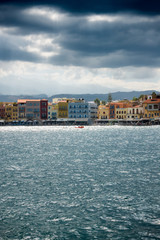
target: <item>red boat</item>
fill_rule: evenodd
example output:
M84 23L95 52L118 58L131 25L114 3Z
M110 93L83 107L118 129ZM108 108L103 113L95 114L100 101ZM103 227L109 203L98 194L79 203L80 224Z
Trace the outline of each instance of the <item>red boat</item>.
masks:
M76 126L78 127L74 127L77 128L84 128L84 126Z

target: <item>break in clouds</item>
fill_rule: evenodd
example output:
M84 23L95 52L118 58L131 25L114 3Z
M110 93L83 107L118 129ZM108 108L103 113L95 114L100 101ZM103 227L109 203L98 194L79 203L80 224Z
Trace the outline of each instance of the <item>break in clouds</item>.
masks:
M90 87L91 92L96 90L96 85L103 90L105 85L107 89L114 90L129 89L136 90L137 82L142 82L138 88L142 91L141 84L145 89L149 88L158 90L160 58L159 50L160 42L160 25L159 4L145 2L145 6L142 1L107 1L95 1L89 2L81 1L54 1L36 2L24 1L22 5L20 1L5 1L0 6L0 61L4 64L1 64L0 71L4 73L8 68L3 65L18 62L24 69L24 73L29 76L28 81L31 81L31 74L28 64L38 64L46 66L39 79L39 83L44 75L52 69L57 72L58 79L54 74L50 73L51 81L48 80L50 84L55 83L56 88L67 86L66 80L70 86L70 92L76 88L81 86L83 92L85 85ZM7 88L11 77L16 85L16 77L13 71L0 76L0 84ZM78 79L78 72L83 72L83 68L87 69ZM99 69L95 79L93 71ZM27 86L27 79L25 76L22 80ZM70 68L70 76L68 76L68 71L66 67ZM36 72L32 75L36 78ZM106 74L104 78L104 70Z

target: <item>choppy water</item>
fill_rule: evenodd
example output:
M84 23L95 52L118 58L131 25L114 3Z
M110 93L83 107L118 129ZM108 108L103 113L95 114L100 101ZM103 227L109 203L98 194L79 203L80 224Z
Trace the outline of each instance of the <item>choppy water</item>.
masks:
M83 129L79 129L72 127L19 127L0 127L0 238L5 240L10 239L14 240L21 239L33 239L37 240L42 239L48 240L55 239L123 239L160 239L160 126L144 127L86 127Z

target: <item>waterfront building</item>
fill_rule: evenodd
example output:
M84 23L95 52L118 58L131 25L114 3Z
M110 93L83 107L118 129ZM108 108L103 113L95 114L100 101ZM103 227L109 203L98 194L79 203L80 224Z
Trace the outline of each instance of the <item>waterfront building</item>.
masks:
M56 119L57 119L58 113L58 104L56 104L48 103L48 118L49 120Z
M57 119L58 115L58 104L53 104L52 117L52 119Z
M26 118L26 101L28 100L24 99L19 99L17 100L18 108L18 116L19 120L25 120Z
M156 98L158 99L149 99L143 102L143 107L144 113L143 117L146 118L150 118L148 119L155 118L160 118L160 99Z
M143 106L139 105L131 107L130 106L127 110L127 114L126 119L138 119L143 118L143 112L144 114Z
M58 102L66 102L67 100L67 98L65 97L63 98L53 98L52 100L52 104L58 104Z
M44 99L40 100L40 118L41 120L45 120L48 119L48 101L49 100Z
M116 117L114 118L119 119L126 119L127 112L128 108L116 108Z
M89 117L90 120L94 120L97 119L98 115L98 107L96 103L94 102L88 102Z
M89 118L89 107L88 103L85 102L84 99L78 99L80 100L75 100L71 102L68 103L68 117L72 119L75 118L73 119L82 118Z
M109 105L109 118L112 119L116 119L116 111L118 111L120 109L125 108L125 109L127 108L133 104L126 102L111 102ZM121 114L122 112L123 110L121 110ZM127 113L123 114L123 117L125 114ZM124 112L125 111L127 110L124 110Z
M68 118L68 101L67 100L65 101L58 102L58 118Z
M5 103L5 121L10 122L12 119L12 103Z
M98 119L109 119L109 106L105 105L99 105L98 108Z
M5 121L8 122L17 121L18 119L18 107L17 103L5 103Z
M0 102L0 119L5 119L5 104L2 102Z
M18 121L18 104L17 103L13 103L12 108L12 121Z
M53 107L52 103L48 103L48 118L49 120L52 119L52 113Z
M40 100L32 99L28 100L26 100L26 118L31 120L36 119L36 120L40 119Z
M21 100L22 99L18 100L18 109L19 119L24 120L24 119L37 120L46 120L48 117L48 100L42 99L43 100L37 99L25 99Z

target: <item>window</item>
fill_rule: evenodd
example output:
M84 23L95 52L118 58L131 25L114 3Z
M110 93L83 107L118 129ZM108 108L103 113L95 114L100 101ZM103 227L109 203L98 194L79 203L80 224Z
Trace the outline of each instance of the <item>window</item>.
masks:
M158 105L154 105L154 109L158 109Z

